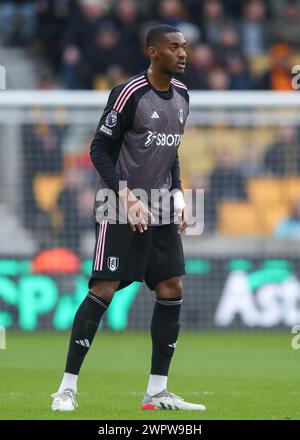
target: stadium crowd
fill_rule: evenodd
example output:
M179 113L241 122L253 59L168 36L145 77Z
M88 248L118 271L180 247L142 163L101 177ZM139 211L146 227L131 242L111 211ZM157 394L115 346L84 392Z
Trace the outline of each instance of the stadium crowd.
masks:
M256 89L287 90L291 89L291 66L293 57L300 48L300 0L123 0L20 0L16 1L0 0L0 37L2 45L15 46L24 45L48 61L52 71L48 75L59 87L69 89L108 89L123 79L147 68L147 58L144 51L144 36L148 27L156 23L165 23L176 26L184 32L189 44L189 64L184 80L190 89L213 90L249 90ZM42 81L42 86L46 87L52 81Z
M189 63L183 80L191 90L291 90L291 68L300 50L300 0L118 0L23 0L16 1L0 0L0 45L9 47L20 46L46 61L50 69L37 85L39 89L57 88L72 89L109 89L122 80L148 67L148 60L144 50L144 34L155 23L167 23L181 29L189 43ZM245 224L240 233L287 235L290 230L298 232L299 214L299 193L293 189L300 186L300 136L298 127L288 125L259 131L254 128L251 137L246 129L230 129L229 139L226 127L197 129L192 138L186 138L189 147L186 162L182 151L182 175L185 188L205 188L205 232L236 233L237 226ZM33 232L43 247L55 243L53 237L57 237L57 244L79 251L81 232L93 229L91 213L97 176L89 158L89 147L93 132L86 133L86 127L65 124L58 109L53 109L55 122L24 123L22 127L23 219L25 227ZM198 168L190 172L193 141L195 145L194 164L200 163ZM291 190L289 201L281 191L284 185ZM79 139L80 146L72 145L74 138ZM275 212L272 219L261 217ZM86 137L77 136L81 129ZM269 208L265 203L269 199Z

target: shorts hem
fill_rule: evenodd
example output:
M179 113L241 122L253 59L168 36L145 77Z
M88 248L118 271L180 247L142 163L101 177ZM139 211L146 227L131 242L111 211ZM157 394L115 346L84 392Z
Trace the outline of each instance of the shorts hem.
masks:
M88 286L90 290L92 280L95 279L113 281L120 281L120 284L118 289L116 290L118 291L123 289L126 287L127 287L134 282L143 282L143 280L131 279L125 279L121 277L119 278L110 278L109 276L105 275L92 274L92 275L89 280L88 285Z

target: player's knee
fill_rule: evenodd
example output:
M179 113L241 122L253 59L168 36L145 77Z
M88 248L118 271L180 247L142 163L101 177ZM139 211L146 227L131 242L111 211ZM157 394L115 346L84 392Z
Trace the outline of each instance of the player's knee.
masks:
M165 280L159 283L156 287L156 291L157 297L162 299L171 298L177 298L182 297L183 289L182 282L180 278L181 277L174 277L167 280Z
M94 278L91 282L90 289L91 292L103 300L108 303L110 303L113 298L115 291L118 289L119 283L118 281L102 280Z

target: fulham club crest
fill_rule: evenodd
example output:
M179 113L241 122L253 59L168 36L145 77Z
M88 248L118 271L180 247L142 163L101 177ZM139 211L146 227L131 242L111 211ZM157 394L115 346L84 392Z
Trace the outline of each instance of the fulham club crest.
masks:
M106 116L105 122L106 126L111 128L115 126L116 126L117 122L117 118L118 114L117 111L113 110Z
M119 257L110 256L107 261L107 265L110 271L116 271L118 269L119 265Z
M183 111L181 108L178 112L178 116L181 123L182 125L184 117L183 112Z

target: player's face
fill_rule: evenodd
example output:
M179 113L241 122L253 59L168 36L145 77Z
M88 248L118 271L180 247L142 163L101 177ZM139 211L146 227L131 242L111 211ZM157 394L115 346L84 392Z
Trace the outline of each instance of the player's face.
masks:
M157 62L159 66L162 71L171 75L179 74L183 74L185 70L187 54L187 44L182 33L176 32L172 32L164 35L160 43L157 48Z

